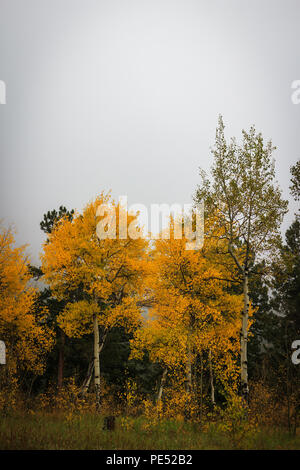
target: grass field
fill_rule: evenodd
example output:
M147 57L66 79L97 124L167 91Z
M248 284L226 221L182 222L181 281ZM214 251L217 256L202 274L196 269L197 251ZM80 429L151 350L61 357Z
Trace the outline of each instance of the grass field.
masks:
M202 431L197 424L174 421L165 421L148 428L145 418L124 418L118 417L116 421L116 429L112 431L103 430L103 418L98 415L84 415L69 419L67 415L41 414L17 414L0 418L0 450L82 450L86 449L97 450L153 450L158 449L162 450L247 449L300 449L300 441L299 428L297 436L289 436L287 432L279 429L257 429L254 434L236 437L234 439L230 436L218 431L210 426Z

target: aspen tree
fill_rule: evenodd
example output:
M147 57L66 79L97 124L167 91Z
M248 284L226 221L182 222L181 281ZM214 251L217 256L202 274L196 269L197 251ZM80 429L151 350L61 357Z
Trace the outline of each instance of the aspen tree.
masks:
M170 230L171 236L169 240L157 240L153 252L147 279L147 288L152 298L152 307L142 328L137 330L131 343L133 357L140 358L144 349L148 352L150 360L159 364L173 375L180 369L184 371L185 395L187 402L191 403L194 392L194 371L196 358L211 349L210 361L219 363L220 378L226 379L226 360L229 368L235 368L234 360L230 361L231 355L236 356L238 352L239 313L241 308L241 296L229 292L222 279L230 276L227 267L215 263L216 256L208 255L214 252L215 239L206 239L202 250L186 250L186 241L183 236L182 240L172 238L172 226ZM184 415L189 416L188 403ZM208 229L211 222L207 221ZM228 376L232 373L228 371Z
M31 285L31 275L28 266L29 261L25 251L26 246L16 247L13 233L11 229L1 228L0 233L0 338L6 343L7 361L7 366L9 373L14 374L21 371L29 371L38 375L44 372L46 356L53 346L53 332L46 325L46 320L48 313L47 308L37 308L38 290Z
M91 374L94 370L94 380L96 395L96 405L99 410L101 393L100 364L99 355L108 332L115 326L124 326L128 331L138 325L141 319L141 311L137 304L142 287L143 276L147 247L146 241L140 238L134 239L119 239L118 234L118 214L120 207L113 202L109 195L101 194L96 200L86 206L82 214L75 214L72 220L65 218L61 219L50 234L42 255L42 269L44 273L44 279L58 298L70 298L70 291L80 290L82 294L81 300L74 296L74 301L69 301L57 320L58 324L69 337L81 337L86 334L94 332L94 354L93 366L89 368ZM96 232L96 228L99 217L96 216L99 205L109 203L113 206L117 215L117 237L99 239ZM127 214L127 225L136 223L136 215ZM84 395L91 380L89 375L81 391ZM99 327L103 333L100 339Z
M239 146L233 137L229 143L225 140L223 119L220 115L216 134L215 145L212 151L214 160L211 171L212 177L211 182L202 170L202 185L198 187L194 199L197 204L204 201L207 213L217 215L216 227L223 230L222 239L225 243L225 251L233 262L243 289L243 305L241 322L240 345L240 374L242 395L247 402L249 393L248 380L247 349L249 320L249 277L253 275L252 260L262 254L266 255L278 242L280 235L279 230L283 217L287 210L287 201L282 199L281 192L275 180L274 162L272 155L275 148L270 141L265 144L261 133L257 133L253 125L248 132L242 130L242 141Z

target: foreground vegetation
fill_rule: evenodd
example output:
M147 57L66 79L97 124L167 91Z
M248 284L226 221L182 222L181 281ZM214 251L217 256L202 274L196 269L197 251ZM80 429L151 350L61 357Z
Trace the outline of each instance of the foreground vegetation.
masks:
M173 395L166 391L164 398L158 402L136 395L132 389L119 401L112 401L109 387L101 398L101 410L97 411L95 400L95 391L82 398L79 394L79 389L72 380L59 391L54 388L45 393L29 399L16 388L12 394L2 398L2 405L0 415L0 450L168 450L178 450L259 449L300 449L300 431L297 418L297 410L292 414L289 404L279 403L275 393L261 384L250 384L253 391L249 405L245 405L243 399L235 394L228 395L226 403L210 407L204 404L200 409L195 402L190 403L190 414L186 414L186 398L182 395ZM114 421L112 428L108 429L107 419L110 415Z
M261 428L252 433L240 436L235 443L231 436L219 430L213 424L207 425L203 430L197 423L186 423L182 421L166 420L148 428L145 417L131 418L118 417L116 421L116 429L112 431L103 430L103 417L96 414L78 415L70 419L69 414L49 414L30 414L16 414L2 418L0 424L0 449L5 450L68 450L84 450L88 449L101 450L125 450L140 449L151 450L155 449L166 450L170 449L175 450L185 449L189 450L220 449L300 449L300 439L299 428L296 436L289 435L286 431L279 428Z

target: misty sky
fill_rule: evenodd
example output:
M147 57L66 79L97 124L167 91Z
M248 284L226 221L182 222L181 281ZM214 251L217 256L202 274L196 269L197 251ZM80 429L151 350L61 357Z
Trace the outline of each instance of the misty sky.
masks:
M289 194L290 166L300 158L300 105L291 104L291 83L300 78L300 0L6 0L0 0L0 80L5 81L7 89L7 105L0 105L0 156L1 160L0 215L6 225L13 223L18 231L17 243L29 243L33 261L37 262L43 235L39 228L39 222L46 211L62 205L80 210L101 191L111 189L113 196L127 195L129 203L189 203L199 180L198 166L208 170L212 161L209 148L213 145L218 115L223 114L227 135L239 137L242 128L248 129L252 124L278 147L275 154L277 178L286 198L293 201ZM283 229L287 228L293 219L297 204L291 202L289 215L285 219Z

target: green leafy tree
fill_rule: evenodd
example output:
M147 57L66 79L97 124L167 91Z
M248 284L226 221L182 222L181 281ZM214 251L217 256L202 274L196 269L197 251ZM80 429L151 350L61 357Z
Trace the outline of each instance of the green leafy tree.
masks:
M202 172L203 183L197 190L195 196L196 204L205 201L206 211L217 215L218 220L217 224L223 228L227 254L233 261L243 287L244 303L242 315L241 338L241 381L242 395L248 401L248 370L247 353L249 310L249 279L253 274L253 257L257 257L268 252L277 244L280 237L279 230L283 217L287 210L287 201L282 199L281 191L275 181L275 171L272 156L274 148L271 142L265 144L261 133L257 133L253 125L248 132L242 130L242 141L240 146L233 137L228 144L225 138L223 120L220 116L216 134L215 146L212 150L214 161L212 168L212 181Z
M292 177L291 180L291 184L290 189L292 194L295 199L296 200L300 200L300 161L298 161L295 165L291 167L291 173Z

